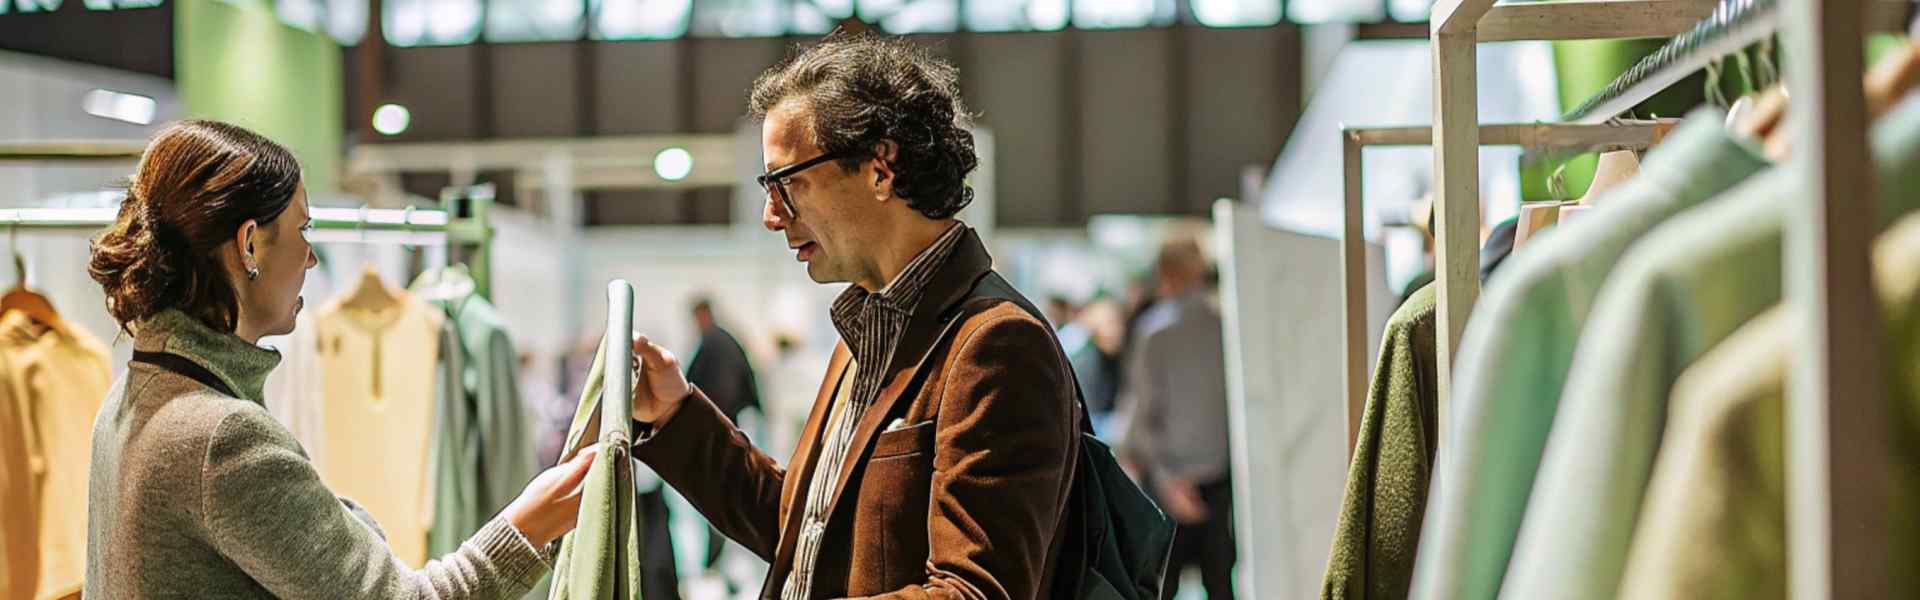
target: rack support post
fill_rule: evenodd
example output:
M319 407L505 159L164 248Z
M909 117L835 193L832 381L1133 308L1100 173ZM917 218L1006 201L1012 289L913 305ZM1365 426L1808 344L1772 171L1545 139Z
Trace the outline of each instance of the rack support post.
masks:
M1807 169L1807 200L1796 204L1797 216L1788 219L1785 259L1786 296L1806 342L1796 344L1788 401L1789 542L1791 597L1798 599L1890 597L1887 549L1889 417L1881 363L1880 324L1871 274L1870 246L1877 228L1873 175L1862 87L1864 2L1860 0L1785 0L1783 18L1797 133L1795 167Z

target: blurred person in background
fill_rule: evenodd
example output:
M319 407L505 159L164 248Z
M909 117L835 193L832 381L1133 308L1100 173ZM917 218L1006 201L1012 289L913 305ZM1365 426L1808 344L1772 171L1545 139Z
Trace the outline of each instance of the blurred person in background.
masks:
M1210 600L1233 599L1232 570L1236 557L1232 527L1232 489L1229 476L1228 415L1222 323L1211 296L1209 266L1196 240L1178 238L1162 244L1153 268L1154 291L1160 300L1140 316L1124 369L1126 384L1113 417L1117 450L1178 526L1162 596L1171 599L1178 591L1181 572L1189 565L1197 565Z
M1113 408L1119 377L1119 351L1125 327L1120 306L1113 298L1102 296L1076 312L1074 317L1058 330L1059 338L1082 388L1096 432L1104 435L1108 429L1107 421Z
M1062 295L1055 294L1049 296L1044 311L1044 316L1056 329L1064 327L1074 318L1077 310L1072 301Z
M750 408L763 413L756 376L746 351L732 334L717 323L711 299L703 296L695 299L692 308L692 315L701 339L687 366L686 376L689 382L703 390L729 421L739 425L742 412ZM704 568L711 572L716 568L727 540L709 524Z

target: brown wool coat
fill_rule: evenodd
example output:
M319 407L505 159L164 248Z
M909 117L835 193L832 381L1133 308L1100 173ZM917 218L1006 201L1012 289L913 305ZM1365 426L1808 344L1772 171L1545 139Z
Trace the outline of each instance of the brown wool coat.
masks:
M895 350L876 401L859 421L827 522L813 588L815 597L1030 599L1047 597L1078 446L1079 418L1070 368L1049 326L1011 302L966 303L973 283L991 270L991 259L976 234L969 232L926 290ZM776 600L793 563L807 491L835 391L847 373L850 356L844 345L837 348L794 456L785 467L758 450L699 391L635 453L696 506L721 531L772 564L762 597ZM882 432L896 418L910 426Z

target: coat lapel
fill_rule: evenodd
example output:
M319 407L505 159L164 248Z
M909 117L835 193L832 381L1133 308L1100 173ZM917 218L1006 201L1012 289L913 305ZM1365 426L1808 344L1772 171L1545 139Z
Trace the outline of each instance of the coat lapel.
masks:
M951 309L961 301L979 278L991 269L992 260L975 230L967 230L948 261L931 280L888 360L882 386L872 404L858 422L846 456L839 470L825 514L832 520L856 465L866 459L870 446L917 372L922 368L940 334L952 317Z
M805 506L804 500L816 467L820 441L831 406L851 361L851 355L845 344L837 344L809 417L804 426L793 455L788 462L788 471L783 481L782 510L780 517L780 540L764 589L771 589L777 584L784 581L791 568L798 539L799 529L788 525L801 519Z

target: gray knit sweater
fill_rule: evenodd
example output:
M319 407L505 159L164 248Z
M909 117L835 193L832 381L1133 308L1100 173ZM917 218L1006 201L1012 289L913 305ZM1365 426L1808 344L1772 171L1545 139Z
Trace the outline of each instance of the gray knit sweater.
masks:
M209 328L180 312L168 311L138 326L135 350L174 353L202 366L242 397L227 397L189 378L137 362L114 384L94 424L90 473L86 597L92 599L197 598L399 598L470 599L518 597L529 591L551 561L498 516L454 553L414 571L393 556L376 525L352 503L333 495L324 485L299 444L262 406L262 388L267 375L279 362L278 354Z

